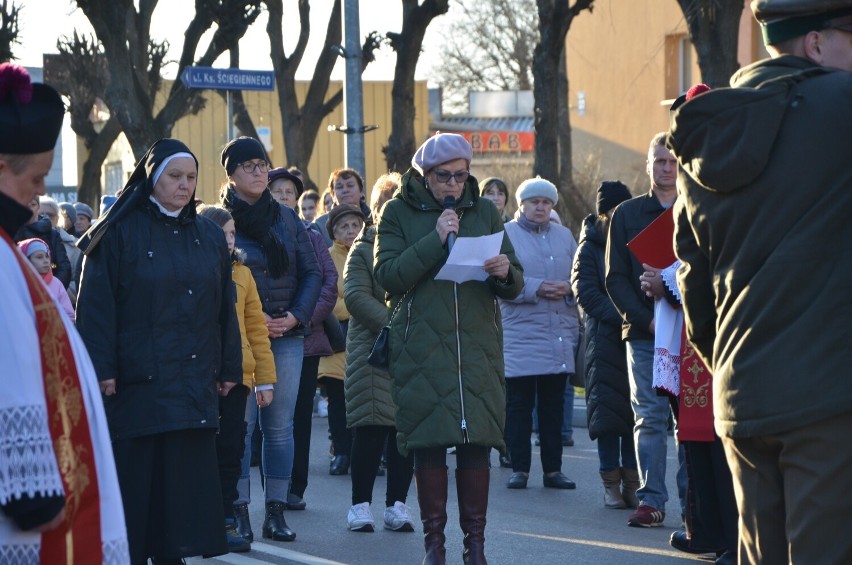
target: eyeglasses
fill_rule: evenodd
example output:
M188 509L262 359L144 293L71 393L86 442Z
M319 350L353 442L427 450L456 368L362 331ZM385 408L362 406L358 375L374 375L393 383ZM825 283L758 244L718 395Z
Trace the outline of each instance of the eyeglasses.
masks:
M252 174L256 171L259 171L261 173L268 173L269 164L265 161L261 161L256 163L250 162L244 162L240 165L243 171L248 174Z
M443 184L449 184L450 179L455 179L457 184L463 184L468 178L471 172L467 171L460 171L455 173L451 173L447 171L434 170L433 173L437 181Z

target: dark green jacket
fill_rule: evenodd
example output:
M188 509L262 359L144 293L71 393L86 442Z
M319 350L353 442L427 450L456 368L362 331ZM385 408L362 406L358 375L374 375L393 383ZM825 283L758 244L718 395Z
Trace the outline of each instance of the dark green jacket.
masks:
M347 259L343 273L344 300L350 315L346 347L346 366L344 382L346 405L347 427L366 426L394 426L395 407L391 394L391 379L389 373L368 364L367 359L377 336L382 327L387 324L389 312L384 301L385 292L373 277L374 247L376 227L367 225L355 241Z
M852 384L847 367L852 353L852 224L852 167L848 144L852 123L852 73L823 69L804 59L786 56L745 67L733 79L734 88L716 89L694 98L678 110L668 143L681 165L678 182L681 193L675 204L676 252L684 264L679 274L689 337L714 374L714 408L717 433L733 437L751 437L782 432L848 412L852 406Z
M393 377L393 394L397 409L398 447L403 454L418 448L471 444L504 448L503 435L505 408L502 320L496 297L511 299L519 294L523 286L523 273L508 237L503 237L502 252L508 256L512 265L506 283L490 278L483 282L471 281L459 285L434 278L448 257L447 248L442 245L435 227L443 208L426 189L421 175L412 169L403 176L401 188L384 207L378 225L375 271L376 278L394 305L410 290L392 321L390 340L390 372ZM492 202L479 198L476 179L469 177L456 210L461 214L459 237L481 236L501 232L504 224Z

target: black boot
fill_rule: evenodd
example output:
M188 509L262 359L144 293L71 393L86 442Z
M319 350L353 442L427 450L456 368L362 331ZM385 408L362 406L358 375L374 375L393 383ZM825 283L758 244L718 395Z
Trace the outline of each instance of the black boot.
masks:
M464 541L463 562L467 565L487 565L484 553L484 535L488 502L490 473L488 468L482 469L456 469L456 478L459 508L459 522L464 535Z
M284 511L285 503L278 501L268 501L266 504L266 515L262 530L263 537L277 541L294 541L296 537L296 533L289 528L284 518Z
M350 460L349 456L345 455L335 455L330 464L329 475L345 475L349 473Z
M234 504L233 509L235 520L235 527L238 534L250 543L253 542L253 533L249 517L248 508L248 504Z
M446 467L437 469L425 469L415 470L416 488L424 534L425 556L423 560L423 565L445 565L446 561L445 552L445 536L444 531L447 520L446 508L448 485L448 476Z

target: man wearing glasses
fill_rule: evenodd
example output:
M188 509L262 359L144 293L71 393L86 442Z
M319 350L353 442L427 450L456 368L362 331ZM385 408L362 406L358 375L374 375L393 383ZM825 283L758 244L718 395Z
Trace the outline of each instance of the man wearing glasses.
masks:
M675 206L677 256L683 261L678 282L683 296L688 336L713 373L715 425L733 475L740 522L739 561L743 563L852 563L852 535L844 520L852 513L852 447L852 381L849 377L852 261L852 169L848 152L852 121L852 0L757 0L750 3L772 58L741 69L732 79L733 89L714 89L684 104L675 116L668 144L678 158L680 196Z

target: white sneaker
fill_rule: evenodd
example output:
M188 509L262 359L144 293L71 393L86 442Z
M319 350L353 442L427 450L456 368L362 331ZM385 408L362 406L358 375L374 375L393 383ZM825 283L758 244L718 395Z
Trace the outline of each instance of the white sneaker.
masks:
M395 531L410 532L414 532L414 526L409 514L409 510L406 504L396 500L393 506L386 508L384 515L384 528Z
M328 400L324 398L321 398L318 403L318 416L322 418L328 417Z
M350 531L367 532L374 532L374 520L371 511L369 502L365 502L359 504L353 505L348 512L348 526Z

